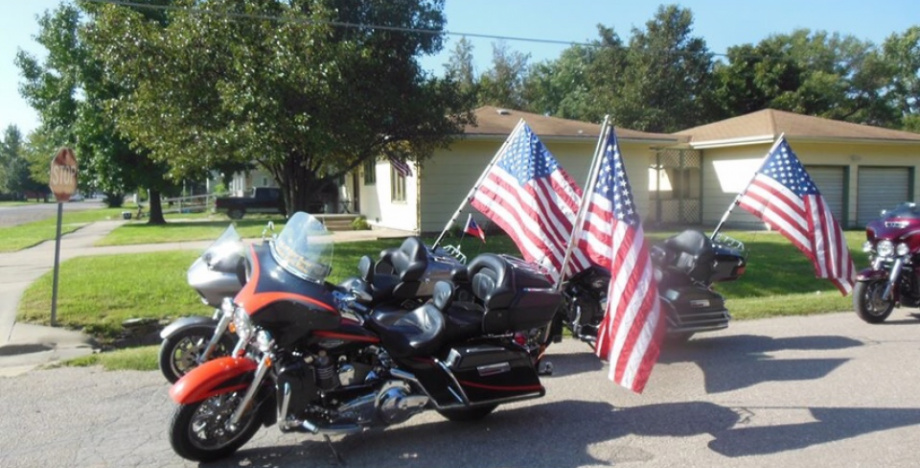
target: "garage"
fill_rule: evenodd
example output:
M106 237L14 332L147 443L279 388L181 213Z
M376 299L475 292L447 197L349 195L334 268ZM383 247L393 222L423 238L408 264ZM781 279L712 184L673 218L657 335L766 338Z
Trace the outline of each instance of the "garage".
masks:
M838 223L843 227L847 226L846 207L846 181L848 180L847 173L848 168L844 166L809 166L804 167L817 187Z
M890 209L902 202L913 200L911 190L911 168L905 167L866 167L860 166L858 170L857 221L859 227L863 227L870 221L877 218L883 209Z

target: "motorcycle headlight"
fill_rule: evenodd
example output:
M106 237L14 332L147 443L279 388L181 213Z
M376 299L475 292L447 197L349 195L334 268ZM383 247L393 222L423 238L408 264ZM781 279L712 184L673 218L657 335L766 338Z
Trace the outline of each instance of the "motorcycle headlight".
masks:
M251 320L247 312L241 307L237 307L234 313L233 324L240 341L246 341L251 337L253 330Z
M872 252L874 248L874 244L870 241L865 241L862 247L863 252L870 253Z
M882 240L877 245L877 252L880 257L891 257L894 252L894 246L892 242L888 240Z
M906 243L899 243L896 247L896 255L899 256L905 256L911 251Z
M268 353L272 349L274 342L272 337L270 333L261 329L256 336L256 345L259 350L263 353Z
M222 301L220 309L222 314L225 316L232 317L235 311L235 307L231 298L225 297Z

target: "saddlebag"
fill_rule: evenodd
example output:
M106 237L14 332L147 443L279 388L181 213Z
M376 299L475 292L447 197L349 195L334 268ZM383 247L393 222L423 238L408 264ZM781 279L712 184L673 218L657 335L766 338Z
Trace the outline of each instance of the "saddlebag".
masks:
M730 319L730 315L724 304L724 299L721 295L701 286L686 286L665 289L659 292L665 303L669 305L667 312L668 328L669 332L691 332L716 330L726 328Z
M527 353L521 350L514 350L492 344L480 343L453 347L449 352L445 362L471 403L480 403L496 400L514 399L530 396L536 397L545 394L545 390L540 383L537 374Z
M561 293L555 290L543 271L533 264L507 255L481 254L471 261L468 270L474 296L481 301L485 310L483 317L483 332L489 334L522 331L545 326L551 321L562 300Z

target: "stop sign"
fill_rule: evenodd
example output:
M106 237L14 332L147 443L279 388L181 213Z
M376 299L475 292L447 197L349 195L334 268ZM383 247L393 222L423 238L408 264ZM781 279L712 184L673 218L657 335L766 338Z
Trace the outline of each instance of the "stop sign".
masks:
M74 194L77 188L77 176L78 172L77 161L74 152L69 148L64 147L59 150L52 160L51 164L49 182L49 187L54 194L58 202L65 202L69 200L70 196Z

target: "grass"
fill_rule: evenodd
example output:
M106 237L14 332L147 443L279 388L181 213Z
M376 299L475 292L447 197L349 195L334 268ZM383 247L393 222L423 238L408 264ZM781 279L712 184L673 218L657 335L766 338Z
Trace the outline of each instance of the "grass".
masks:
M234 224L236 229L243 238L259 238L270 219L275 224L277 233L283 225L285 218L258 218L238 220L232 222L222 215L218 215L221 219L204 218L171 220L167 217L167 225L149 225L143 222L134 222L122 225L96 244L97 246L142 244L206 240L216 239L230 224Z
M120 323L130 318L154 318L165 322L186 315L206 315L211 313L186 283L185 272L199 253L185 251L75 258L62 264L58 303L58 321L65 326L82 329L107 339L115 339L121 331ZM851 298L842 296L829 281L815 278L811 263L781 235L769 232L727 232L730 236L744 243L748 265L745 273L738 281L719 283L714 288L727 298L727 305L735 319L742 320L776 316L812 314L850 310ZM377 257L381 249L400 245L400 238L337 244L331 281L338 282L357 273L357 260L363 255ZM28 322L47 323L50 307L51 275L46 274L26 291L20 304L19 318ZM113 357L93 355L74 365L101 364L108 368L139 368L155 368L156 350L152 348L114 351ZM442 244L459 244L469 259L482 252L514 253L516 249L507 236L491 235L486 244L468 236L461 241L448 237ZM845 234L857 268L867 264L866 256L858 249L864 238L863 232L850 231ZM198 228L211 231L210 239L216 238L227 223L210 220ZM174 223L176 227L165 227L177 239L194 227ZM161 232L158 227L139 224L122 227L137 230L124 232ZM261 226L263 221L243 220L241 230ZM652 233L650 238L663 239L668 233Z
M0 252L9 252L21 250L41 243L48 240L54 240L56 236L57 214L46 219L9 227L0 227L0 239L4 239L0 246ZM122 209L117 208L81 211L68 211L65 206L63 213L62 222L62 234L72 232L88 223L111 219L120 219Z

